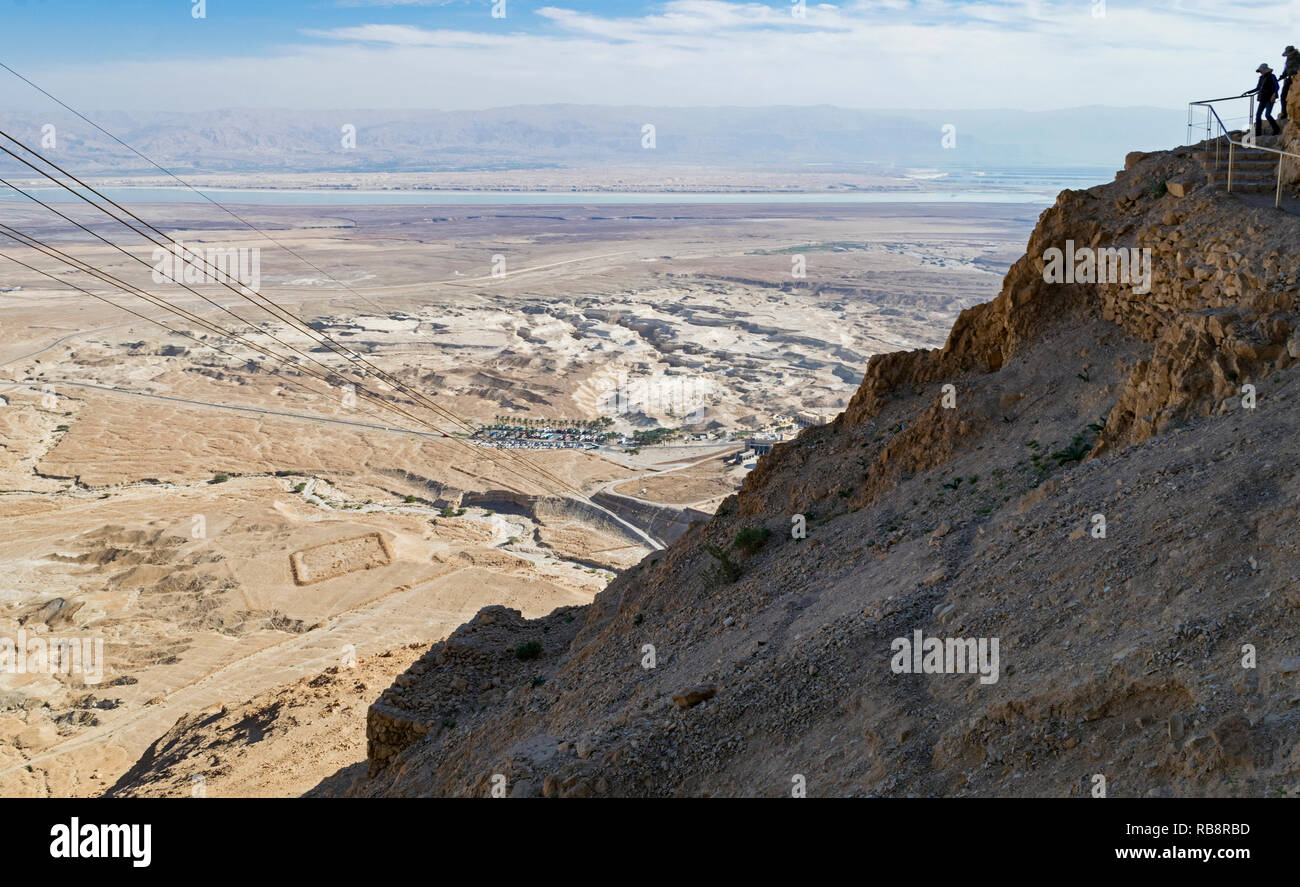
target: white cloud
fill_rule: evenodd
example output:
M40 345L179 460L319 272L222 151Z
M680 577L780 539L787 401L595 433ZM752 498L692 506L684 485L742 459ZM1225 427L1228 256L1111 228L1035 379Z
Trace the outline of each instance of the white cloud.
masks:
M671 0L640 16L608 16L551 5L530 11L514 6L507 21L486 20L480 31L375 24L302 32L303 41L263 55L189 61L161 60L54 66L30 74L80 107L164 109L231 107L372 108L465 108L560 102L603 104L706 105L829 104L877 108L1058 108L1094 104L1180 106L1189 100L1239 92L1253 85L1253 69L1264 58L1277 67L1282 46L1291 41L1294 3L1108 0L1104 17L1093 17L1094 0L1036 0L960 3L929 0L879 0L807 5L807 18L794 18L785 0L762 3L715 0ZM0 94L0 106L18 106L19 94L7 87Z

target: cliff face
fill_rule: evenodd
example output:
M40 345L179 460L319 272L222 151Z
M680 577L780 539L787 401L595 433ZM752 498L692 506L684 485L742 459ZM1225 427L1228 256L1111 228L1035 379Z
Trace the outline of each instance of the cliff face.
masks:
M1213 191L1188 148L1130 157L1113 184L1064 193L1043 217L996 299L962 313L942 350L877 355L846 412L771 452L717 515L620 577L590 605L531 621L492 607L420 658L370 710L371 760L318 786L320 795L487 795L499 784L511 795L783 795L804 784L811 795L1075 795L1093 791L1101 775L1111 795L1275 794L1300 792L1300 589L1296 533L1300 415L1296 302L1300 219ZM921 638L968 639L985 655L983 673L938 673L898 649Z

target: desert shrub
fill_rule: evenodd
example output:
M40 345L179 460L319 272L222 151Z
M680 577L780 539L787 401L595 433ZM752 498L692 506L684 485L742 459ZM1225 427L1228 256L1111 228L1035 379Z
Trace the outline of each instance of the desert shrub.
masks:
M744 528L737 532L731 547L745 554L751 554L759 549L767 540L771 531L767 528Z
M732 561L726 551L716 546L708 545L704 548L718 563L713 572L712 577L718 584L728 584L737 580L741 574L741 569L739 565Z

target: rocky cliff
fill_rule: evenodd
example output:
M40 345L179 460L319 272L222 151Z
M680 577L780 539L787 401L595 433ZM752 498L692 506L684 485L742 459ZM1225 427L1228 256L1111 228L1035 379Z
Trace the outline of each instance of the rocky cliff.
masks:
M530 621L491 607L423 655L369 710L370 759L320 784L317 795L791 795L1080 795L1104 788L1111 796L1300 794L1300 561L1296 539L1300 414L1298 313L1300 218L1213 189L1189 148L1130 157L1112 184L1062 194L1042 218L995 300L963 312L941 350L877 355L846 412L774 449L716 514L618 578L590 605ZM984 656L959 672L954 647Z

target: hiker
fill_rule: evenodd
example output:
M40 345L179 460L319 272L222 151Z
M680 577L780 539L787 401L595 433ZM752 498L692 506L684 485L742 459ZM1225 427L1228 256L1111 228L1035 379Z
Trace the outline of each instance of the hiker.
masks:
M1300 73L1300 53L1295 46L1287 46L1283 53L1286 60L1281 77L1282 86L1280 104L1281 102L1281 111L1279 115L1280 120L1288 120L1287 99L1293 78Z
M1262 118L1267 118L1272 128L1273 135L1279 134L1282 130L1271 114L1272 107L1278 96L1278 82L1271 69L1265 62L1256 69L1260 76L1256 87L1242 94L1242 96L1257 95L1258 105L1255 118L1255 137L1261 136Z

